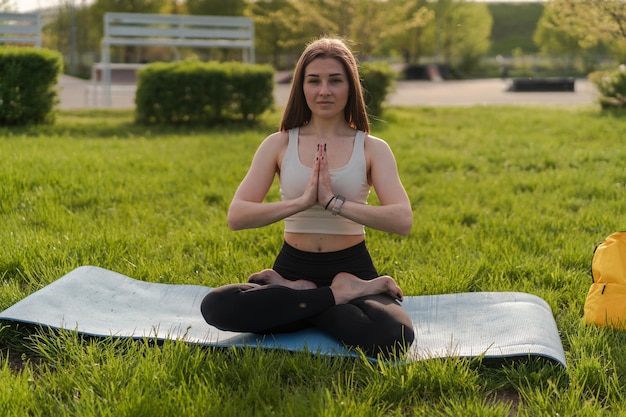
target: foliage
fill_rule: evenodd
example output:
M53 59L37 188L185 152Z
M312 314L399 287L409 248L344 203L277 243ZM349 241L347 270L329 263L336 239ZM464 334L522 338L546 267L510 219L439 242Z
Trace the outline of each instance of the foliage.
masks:
M422 58L435 55L439 63L456 69L456 73L467 73L473 70L489 48L489 38L492 22L491 16L486 4L463 1L441 0L434 2L423 0L413 0L409 1L391 0L385 6L385 12L389 18L381 27L387 28L381 31L380 40L382 50L402 55L404 62L411 65L419 63Z
M597 63L597 57L605 49L603 44L590 45L582 47L578 36L563 26L559 13L554 5L549 5L544 11L538 23L533 39L543 53L549 55L566 56L570 62L579 59L583 64L583 69L584 73L589 73L594 69Z
M626 9L622 0L589 0L585 1L571 0L552 0L547 3L541 23L541 30L556 31L556 34L551 37L541 33L536 36L547 47L559 41L564 42L563 49L568 50L572 48L571 41L576 40L580 49L587 50L604 45L612 51L614 57L619 61L623 61L626 57Z
M280 28L280 33L266 34L267 38L266 42L297 54L303 49L305 44L315 38L326 35L338 36L354 40L358 39L359 49L358 53L363 57L371 57L375 51L376 42L385 38L384 29L393 10L388 6L375 1L367 0L316 0L298 1L294 0L280 1L272 1L251 2L247 11L248 15L257 20L262 28L267 27ZM261 41L265 40L261 34ZM279 34L282 40L278 40Z
M510 107L477 107L465 108L390 108L373 127L373 134L386 139L393 150L415 214L414 229L406 238L368 230L368 245L379 271L395 276L407 295L436 294L472 291L523 291L541 296L552 308L566 353L568 369L523 359L491 368L476 360L450 358L403 364L371 363L361 358L338 358L252 349L203 348L182 343L80 338L73 332L54 333L5 324L0 327L0 408L6 416L331 416L618 416L626 414L626 333L582 324L583 301L591 282L589 267L594 246L613 231L623 229L626 180L626 120L594 108ZM229 231L224 218L234 191L249 165L256 147L279 124L280 112L265 115L253 126L139 126L128 111L60 111L56 124L0 129L0 225L0 311L79 266L96 265L151 282L214 286L244 280L251 272L270 266L282 243L282 225L237 232ZM275 183L268 198L281 198Z
M558 22L555 21L555 13L552 7L547 7L541 17L537 25L537 28L533 36L534 42L540 47L541 51L547 53L568 54L573 55L579 52L581 49L578 42L578 38L564 30L560 28Z
M1 47L0 52L0 125L12 125L35 124L54 121L53 107L58 101L56 87L58 78L62 70L62 58L57 52L43 49L12 47Z
M273 70L270 66L254 65L247 65L239 63L205 63L195 60L190 60L178 63L159 63L151 64L141 69L138 74L138 85L136 95L136 120L140 123L171 123L175 124L188 123L214 124L235 120L252 120L270 108L273 103Z
M428 7L429 3L425 0L412 0L408 1L400 0L390 0L389 5L395 9L395 17L389 20L386 25L387 34L386 49L401 54L405 64L417 64L423 56L434 53L433 45L434 40L432 36L433 31L432 29L435 18L435 12ZM382 38L383 46L386 38Z
M514 49L518 48L527 53L535 53L539 51L538 47L533 41L533 34L536 30L538 22L543 13L545 3L539 2L490 2L486 4L493 19L493 24L490 39L491 44L490 55L494 56L498 55L507 56L511 56Z
M0 0L0 11L10 11L14 10L14 1L12 0Z
M296 19L298 15L292 0L262 0L249 3L245 11L245 15L253 19L255 24L255 47L258 55L270 57L269 61L277 68L293 68L297 59L305 44L311 40L312 34L307 26L298 24ZM281 58L287 56L294 56L287 62L282 62Z
M58 7L55 19L45 24L42 31L43 42L47 47L60 52L63 57L65 71L69 74L86 78L91 77L91 66L95 57L93 56L95 51L99 51L99 44L102 37L102 16L96 17L92 11L87 5L87 0L81 0L82 4L68 0L64 0ZM100 28L100 33L96 32L94 28Z
M486 54L490 47L489 40L493 20L485 3L478 3L450 0L438 0L435 6L438 53L443 59L443 63L450 65L457 73L464 74L470 73L478 64L481 57Z
M200 15L234 16L243 16L244 10L246 6L246 0L186 0L185 3L187 10L189 14Z
M589 78L597 88L600 94L599 101L603 108L626 108L626 66L622 65L615 70L609 71L599 71L589 74Z
M102 15L107 12L147 13L158 13L166 4L166 0L95 0L92 5L92 9Z
M475 65L476 59L486 53L489 47L489 29L492 20L485 5L466 1L391 0L383 2L376 0L242 0L233 1L213 0L135 0L131 1L113 0L59 0L59 12L44 28L44 44L61 51L73 74L89 78L92 64L98 60L103 30L103 16L105 12L156 13L180 13L222 15L245 15L255 20L256 55L258 62L270 62L276 69L291 69L307 42L324 35L334 35L354 40L356 52L363 61L376 57L401 57L409 64L418 64L422 58L441 52L447 62L458 67L461 72L469 72ZM142 62L169 61L177 59L170 49L162 47L119 46L111 48L112 62ZM212 49L208 57L205 49L183 48L180 52L183 57L196 55L206 60L228 60L234 57L225 50ZM437 26L436 13L441 21L451 23ZM443 46L437 50L438 39Z
M255 2L248 8L248 14L258 21L261 27L269 26L280 29L282 38L289 41L280 45L276 34L270 35L266 42L285 47L298 47L293 50L296 54L310 40L321 35L337 35L353 40L356 44L356 50L362 60L391 51L402 54L406 63L417 63L425 54L440 52L445 62L457 67L462 72L470 71L480 57L487 52L492 21L486 5L462 1L440 0L434 3L423 0L393 0L386 2L367 0L315 0L299 1L291 0L283 4L287 9L277 9L277 1ZM440 51L435 48L436 40L442 41Z
M381 63L362 63L359 70L362 80L362 84L365 100L369 115L374 117L378 117L382 114L383 104L388 95L392 89L397 75L388 65Z

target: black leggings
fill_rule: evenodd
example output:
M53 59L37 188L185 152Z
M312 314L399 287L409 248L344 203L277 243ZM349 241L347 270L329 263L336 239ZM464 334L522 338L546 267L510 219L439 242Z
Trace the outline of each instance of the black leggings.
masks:
M207 294L201 305L202 315L208 323L222 330L261 333L276 333L294 331L312 326L334 337L349 347L361 349L370 356L382 355L387 356L405 351L414 340L412 322L400 304L389 296L382 294L358 298L346 304L336 305L333 294L329 286L334 276L341 272L351 273L363 279L372 279L378 276L364 242L353 247L341 251L328 253L313 253L300 251L284 243L273 268L285 278L290 280L305 279L313 282L319 287L314 289L298 290L278 285L231 284L214 289Z

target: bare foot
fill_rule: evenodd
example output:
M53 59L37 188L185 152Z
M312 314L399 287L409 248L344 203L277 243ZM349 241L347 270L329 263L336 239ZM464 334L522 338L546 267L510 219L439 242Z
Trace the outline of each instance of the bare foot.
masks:
M392 278L388 276L383 276L370 280L363 280L351 274L345 273L340 273L334 278L330 287L334 295L336 304L342 304L347 303L359 297L378 294L387 294L399 301L403 301L403 295L402 291Z
M295 289L312 289L317 287L312 281L302 280L291 281L284 278L278 273L271 269L265 269L265 270L249 275L248 282L263 285L279 285Z

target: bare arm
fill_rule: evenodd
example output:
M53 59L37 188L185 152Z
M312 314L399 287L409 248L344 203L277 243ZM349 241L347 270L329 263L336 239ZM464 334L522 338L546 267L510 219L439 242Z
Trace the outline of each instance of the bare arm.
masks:
M232 230L236 230L261 227L274 223L312 206L316 203L317 175L319 168L319 162L314 167L314 172L304 194L296 199L286 201L268 202L263 201L273 182L279 167L279 160L286 147L287 139L286 133L277 133L267 137L257 150L247 173L236 191L228 211L228 225Z
M411 231L413 220L413 214L408 196L400 180L394 155L386 142L376 138L368 137L366 141L366 157L368 161L370 178L375 191L380 201L380 205L375 206L346 201L340 211L340 215L371 228L387 232L406 235ZM320 184L327 184L326 186L320 185L320 190L329 189L328 168L323 160L320 169ZM320 203L328 200L328 195L319 196Z

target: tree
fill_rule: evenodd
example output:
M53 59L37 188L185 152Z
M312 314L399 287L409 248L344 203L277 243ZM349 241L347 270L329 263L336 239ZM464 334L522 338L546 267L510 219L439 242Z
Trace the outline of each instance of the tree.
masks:
M439 0L435 6L436 10L437 42L442 60L461 73L468 73L477 65L481 57L488 51L490 46L489 39L493 20L486 4L452 0Z
M412 29L426 26L432 18L432 14L423 5L427 0L390 0L386 1L376 0L262 0L249 3L246 13L255 20L257 40L257 49L263 53L270 52L275 63L281 54L286 53L298 54L307 42L322 35L331 35L345 37L354 42L355 51L361 59L366 59L381 52L393 49L394 39L401 38Z
M166 0L165 4L160 11L164 14L187 14L186 4L179 0Z
M271 57L272 63L277 67L293 67L299 54L307 43L315 38L325 34L337 34L337 23L327 15L327 10L335 5L338 0L260 0L251 2L246 10L246 14L255 20L255 26L256 46L259 53ZM289 62L279 62L281 57L288 56Z
M360 49L360 56L367 58L382 51L387 43L389 46L389 41L395 38L417 33L433 20L433 14L417 0L384 2L380 1L360 0L358 2L351 33L352 38L359 41Z
M388 21L389 29L389 33L387 37L388 49L397 49L402 55L406 64L418 64L423 55L434 53L434 26L435 12L430 8L428 0L389 0L389 6L392 8L394 16Z
M243 16L246 5L246 0L186 0L186 8L190 14L199 15L238 16Z
M586 50L604 44L609 48L615 58L623 62L626 58L626 2L622 0L551 0L547 5L544 13L549 16L542 23L542 30L549 30L566 35L576 40L581 49ZM560 35L555 35L550 41L558 41ZM546 34L541 35L543 40L547 38Z
M14 4L13 0L0 0L0 11L10 11L14 10Z
M598 46L582 48L577 37L559 27L559 25L555 20L555 14L552 8L546 8L543 13L537 25L533 38L534 43L539 47L541 52L550 55L564 56L566 59L565 71L569 70L571 62L578 58L582 60L586 72L591 71L594 66L595 57Z
M101 36L96 35L91 29L91 17L85 0L59 0L53 20L44 26L43 31L49 48L59 51L62 55L65 63L64 70L70 74L86 76L90 75L90 69L92 62L85 59L91 55L90 51L98 50Z
M291 20L291 16L295 15L295 10L292 6L289 0L259 0L248 4L244 14L254 20L255 26L255 47L258 55L270 57L271 64L276 68L291 66L281 62L281 57L291 53L297 54L302 41L299 37L294 36L296 29Z

